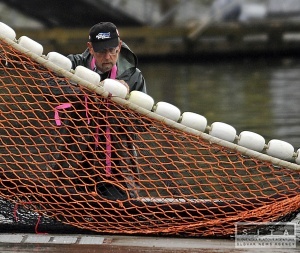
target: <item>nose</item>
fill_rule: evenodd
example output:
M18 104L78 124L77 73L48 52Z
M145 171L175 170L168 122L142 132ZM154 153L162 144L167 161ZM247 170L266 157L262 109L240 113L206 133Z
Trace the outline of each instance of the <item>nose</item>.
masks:
M109 51L105 51L104 55L105 59L109 59L110 57Z

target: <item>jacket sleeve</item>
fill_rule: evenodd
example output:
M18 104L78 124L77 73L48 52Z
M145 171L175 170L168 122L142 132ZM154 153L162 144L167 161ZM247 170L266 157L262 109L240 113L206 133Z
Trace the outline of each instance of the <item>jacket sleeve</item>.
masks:
M136 69L136 71L134 75L135 76L136 74L136 77L132 78L137 81L135 81L133 86L131 90L136 90L141 91L145 93L147 93L146 86L146 82L140 70L138 69Z
M134 72L133 69L133 67L130 72L130 75L128 72L130 71L127 71L117 78L120 80L123 80L129 85L130 91L135 90L147 93L146 86L146 82L141 72L138 68L134 68Z
M66 57L69 58L71 60L72 64L72 68L74 69L78 66L80 65L84 66L88 68L91 68L88 66L87 59L82 55L84 54L71 54Z

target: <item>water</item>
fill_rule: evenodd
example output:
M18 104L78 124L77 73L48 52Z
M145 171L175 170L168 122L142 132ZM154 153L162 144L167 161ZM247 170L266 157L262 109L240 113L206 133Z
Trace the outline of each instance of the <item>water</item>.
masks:
M244 130L254 131L265 137L267 142L271 139L279 139L289 142L296 148L300 147L300 119L299 115L300 109L300 59L291 58L276 59L248 59L229 61L224 60L218 61L207 61L203 60L198 62L183 61L177 62L146 62L140 61L140 67L147 81L148 89L148 94L152 96L156 102L163 101L171 103L180 108L182 112L189 111L201 114L207 118L209 124L218 121L230 124L236 128L238 133ZM234 249L234 242L230 241L222 243L218 240L204 241L204 249L168 249L155 246L146 248L141 244L138 248L121 245L82 246L68 245L55 245L49 246L38 244L17 245L7 244L0 244L0 253L12 253L47 252L51 253L112 252L118 253L137 252L239 252L296 252L300 248L275 250L274 249L242 250Z
M289 142L296 148L300 147L300 119L298 115L300 111L300 59L293 58L273 59L249 59L229 61L223 60L219 61L175 62L139 63L147 82L148 88L148 94L152 96L156 102L161 101L169 102L180 108L181 112L190 111L201 114L208 119L208 124L218 121L227 123L235 127L238 133L245 130L253 131L265 137L266 141L273 139L279 139Z

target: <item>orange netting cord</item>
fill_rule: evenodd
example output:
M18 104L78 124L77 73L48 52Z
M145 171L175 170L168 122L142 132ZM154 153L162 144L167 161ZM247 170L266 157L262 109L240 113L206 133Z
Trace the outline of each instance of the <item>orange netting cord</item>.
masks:
M41 217L47 217L67 225L96 232L134 234L158 234L196 236L221 236L233 234L235 222L243 221L266 222L286 220L300 209L299 192L300 173L296 171L248 156L226 147L212 143L198 136L178 130L164 123L141 114L72 82L68 78L58 75L5 43L1 41L0 98L0 143L0 204L6 201L15 205L13 213L17 221L17 209L21 206ZM106 128L110 127L111 147L111 170L107 169Z

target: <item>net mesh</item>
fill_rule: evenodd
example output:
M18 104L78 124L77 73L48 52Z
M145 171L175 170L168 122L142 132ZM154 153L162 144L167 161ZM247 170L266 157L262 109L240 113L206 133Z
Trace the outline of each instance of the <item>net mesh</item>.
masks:
M225 236L234 234L234 223L243 221L264 222L288 220L300 209L299 181L300 175L298 171L247 155L194 134L170 126L167 122L150 117L112 99L98 94L49 69L5 42L1 40L0 99L0 155L0 224L45 226L46 232L64 226L103 233L181 235L188 236ZM111 143L111 168L107 162L108 154L107 142Z

